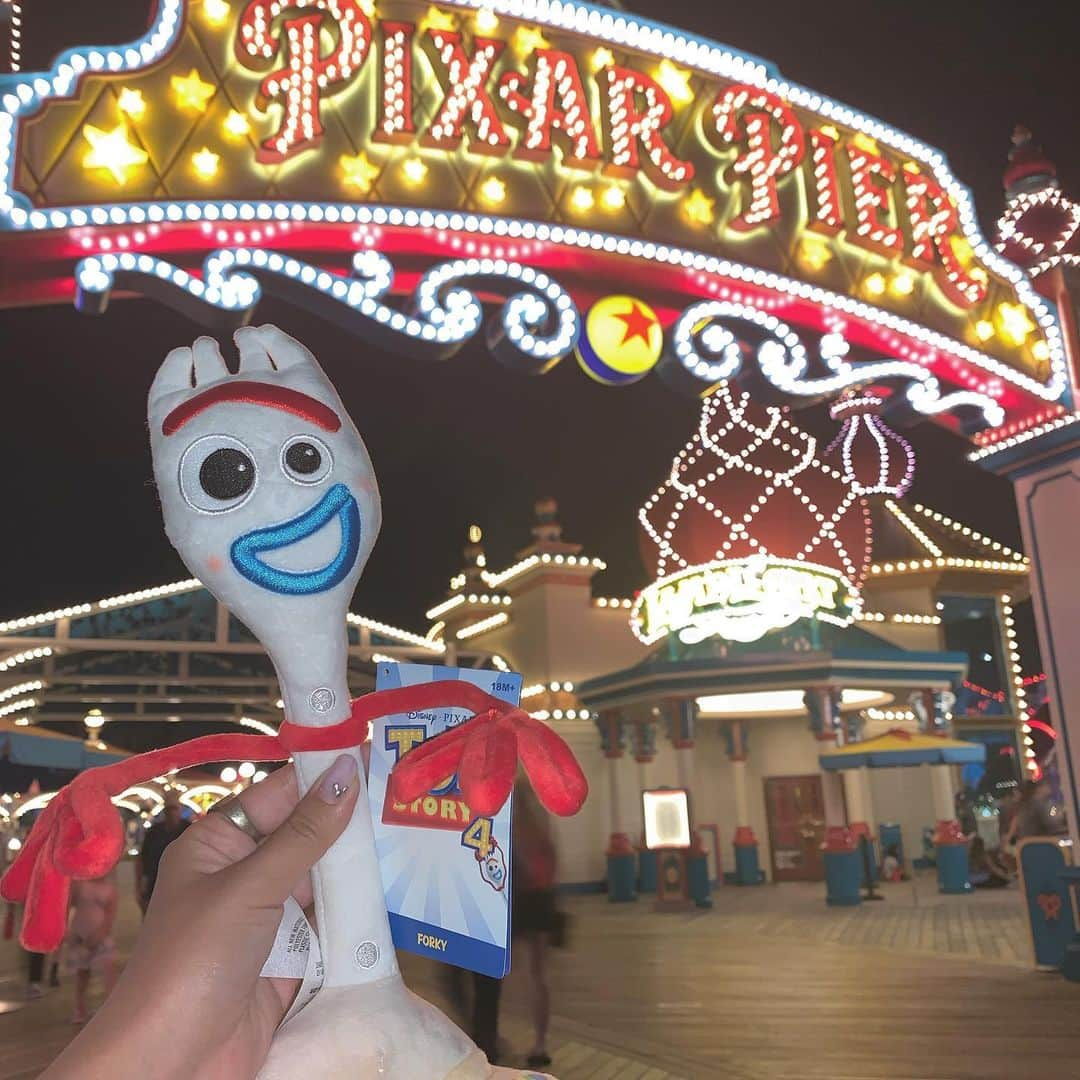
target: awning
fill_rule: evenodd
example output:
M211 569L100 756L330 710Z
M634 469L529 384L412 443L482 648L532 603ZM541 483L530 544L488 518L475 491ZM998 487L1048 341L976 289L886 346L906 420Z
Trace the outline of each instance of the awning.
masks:
M0 759L9 759L13 764L74 771L110 764L130 756L129 752L98 741L88 743L82 739L38 726L21 727L6 719L0 719Z
M902 729L893 729L874 738L849 744L818 757L823 769L840 770L864 767L872 768L914 766L924 764L959 764L982 763L986 761L986 747L982 744L953 739L937 735L913 732Z

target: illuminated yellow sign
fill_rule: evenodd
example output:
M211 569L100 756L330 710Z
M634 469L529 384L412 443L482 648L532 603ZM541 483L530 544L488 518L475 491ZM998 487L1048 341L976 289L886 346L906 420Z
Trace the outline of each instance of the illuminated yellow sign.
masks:
M742 283L784 294L793 306L832 307L880 327L879 352L900 332L903 356L933 367L944 351L982 370L960 381L974 392L993 393L999 376L1048 401L1064 388L1061 346L1052 317L1031 289L979 236L970 201L937 152L888 126L784 80L758 59L636 19L571 1L519 0L513 17L466 0L434 5L416 0L162 0L149 35L128 48L84 50L0 98L15 123L13 138L0 139L0 227L53 229L151 223L158 232L196 222L219 243L259 243L299 224L349 222L340 207L380 206L375 226L401 225L408 210L447 212L454 232L483 232L467 215L500 219L495 236L526 236L538 222L551 231L551 241L663 263L676 251L721 258ZM444 220L430 215L430 230L446 233ZM610 238L632 238L626 251ZM154 205L161 215L129 210Z
M631 612L631 624L637 637L649 645L672 633L684 644L695 644L713 636L740 642L753 642L772 630L783 629L801 618L817 618L842 626L851 622L857 601L847 580L833 569L797 561L756 557L721 561L691 568L653 583L641 592Z

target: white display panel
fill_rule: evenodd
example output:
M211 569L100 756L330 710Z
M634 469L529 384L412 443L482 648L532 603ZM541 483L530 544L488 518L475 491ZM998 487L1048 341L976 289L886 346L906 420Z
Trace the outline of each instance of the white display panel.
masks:
M646 848L651 849L677 847L684 848L690 845L690 823L687 793L685 789L643 791L643 796Z

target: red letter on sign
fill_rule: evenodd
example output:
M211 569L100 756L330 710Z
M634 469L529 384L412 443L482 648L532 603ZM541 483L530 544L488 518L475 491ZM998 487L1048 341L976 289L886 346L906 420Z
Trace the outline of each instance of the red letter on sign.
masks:
M589 105L575 59L568 53L542 49L532 53L532 88L526 92L526 77L516 71L507 72L501 79L499 93L507 107L526 120L524 138L515 152L515 157L531 160L543 160L551 153L553 137L560 137L564 150L563 165L577 168L592 168L600 160L600 153L589 111Z
M832 235L839 232L843 224L841 199L835 158L836 136L823 130L810 130L812 181L810 186L813 193L814 211L808 223L810 228Z
M379 117L373 136L377 142L410 142L415 131L412 112L412 40L416 25L406 22L383 21L381 25L382 35L381 62L380 68Z
M801 126L793 111L776 95L750 86L734 85L723 92L712 107L712 124L705 123L706 135L718 149L724 150L740 141L739 120L743 127L745 147L731 167L734 175L748 174L750 182L750 198L743 212L728 224L737 231L749 231L779 218L780 210L777 189L778 181L793 171L805 155L805 141ZM774 148L773 124L779 129L779 145Z
M610 175L630 177L643 168L656 186L672 192L684 186L693 178L695 171L692 163L681 160L674 155L663 139L662 132L673 116L673 108L669 97L660 85L646 75L628 68L610 66L600 72L605 137L611 161L603 170Z
M902 166L905 194L911 233L910 261L925 267L932 266L939 287L948 299L963 308L973 307L984 299L987 291L987 279L984 272L965 270L950 242L957 231L958 215L955 205L936 181L909 161Z
M278 131L262 143L255 156L262 163L277 163L318 144L323 133L319 108L322 95L351 81L366 59L371 40L371 24L355 0L297 0L287 6L275 0L251 0L242 14L235 43L235 52L241 65L258 71L271 67L282 48L284 67L275 70L261 82L256 105L264 111L269 102L279 102L284 110ZM322 56L320 36L327 14L335 24L336 46L328 56ZM282 10L311 9L313 13L282 18L278 27L274 24Z
M423 44L443 87L444 97L438 113L422 140L425 145L449 149L457 148L462 141L464 125L468 122L475 135L470 137L469 150L497 154L505 153L511 142L499 118L486 86L495 63L505 47L505 42L479 37L474 38L474 53L470 58L463 49L461 33L429 29Z
M890 187L896 180L896 167L877 152L860 143L857 137L846 145L852 181L856 221L855 235L849 237L862 245L884 254L896 254L901 250L902 236L900 229L882 220L882 215L889 215L891 211Z

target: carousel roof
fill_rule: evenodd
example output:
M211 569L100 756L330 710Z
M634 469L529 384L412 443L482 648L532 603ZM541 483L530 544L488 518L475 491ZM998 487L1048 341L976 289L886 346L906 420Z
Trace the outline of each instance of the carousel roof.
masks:
M933 734L913 732L903 729L893 729L876 737L849 744L819 756L819 762L825 770L842 770L864 767L878 768L883 767L912 766L924 764L959 764L982 763L986 761L986 745Z
M595 712L665 698L687 698L720 693L815 686L862 687L891 691L950 688L959 683L967 670L968 656L961 652L905 650L859 625L841 627L805 618L747 644L713 638L675 650L669 641L657 647L644 660L621 671L591 679L575 687L578 697Z

